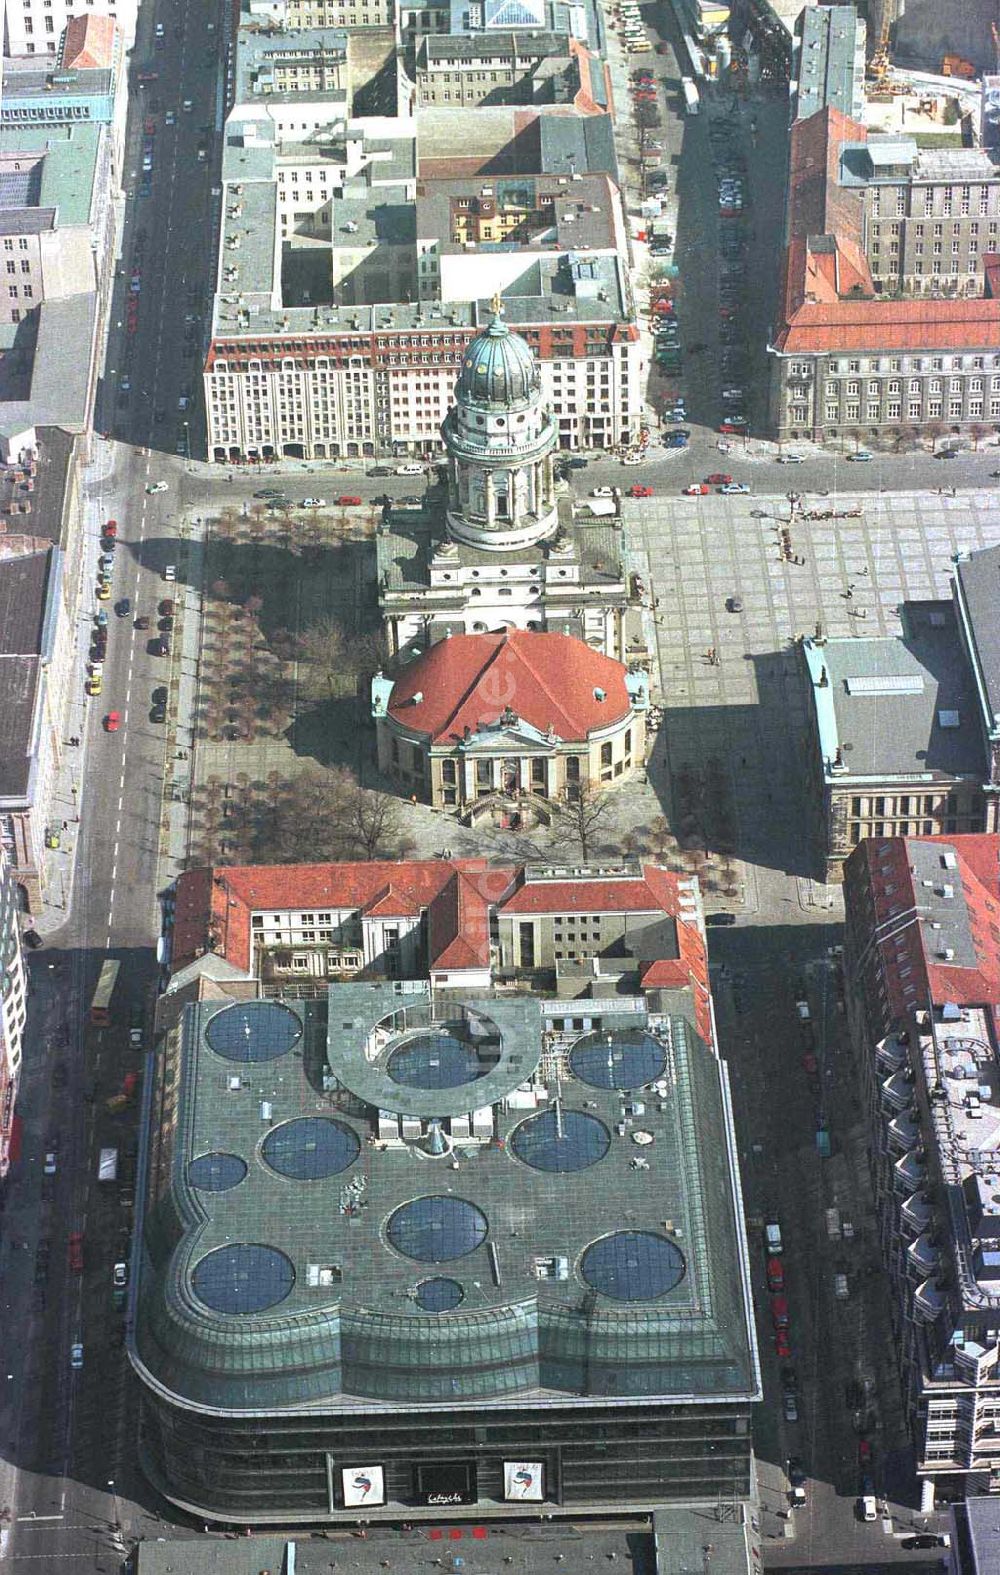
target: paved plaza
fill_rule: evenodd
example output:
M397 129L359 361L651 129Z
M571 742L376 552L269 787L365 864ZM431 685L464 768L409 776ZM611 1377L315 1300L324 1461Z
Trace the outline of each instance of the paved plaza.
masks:
M786 496L664 498L625 505L632 567L652 589L665 719L663 741L654 759L653 781L661 793L668 820L676 818L678 781L686 771L703 781L708 765L728 776L738 856L752 865L807 878L815 872L815 854L806 837L804 764L808 739L806 701L795 645L797 636L863 637L900 632L899 607L905 601L950 598L949 564L956 552L1000 543L1000 519L995 492L983 490L942 497L934 493L862 494L806 499L793 512ZM738 596L742 610L727 611L727 599ZM824 520L806 517L819 511L842 516Z

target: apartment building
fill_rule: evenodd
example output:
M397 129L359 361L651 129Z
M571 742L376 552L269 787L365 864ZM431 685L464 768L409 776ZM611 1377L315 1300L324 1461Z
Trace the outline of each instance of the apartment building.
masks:
M988 160L974 150L921 151L905 138L871 137L863 126L830 106L792 125L786 247L778 328L769 349L772 359L770 422L779 438L937 435L977 430L1000 422L1000 311L993 254L1000 226L1000 185Z
M896 838L866 840L849 857L845 871L846 924L844 962L848 1024L871 1135L869 1153L882 1255L889 1276L895 1347L926 1513L937 1496L952 1498L1000 1492L1000 1070L997 1029L1000 1006L1000 838L984 835L952 838Z
M513 103L570 102L574 94L571 47L569 38L533 32L481 33L468 37L457 35L425 37L418 50L416 62L416 81L419 106L475 107L481 104Z

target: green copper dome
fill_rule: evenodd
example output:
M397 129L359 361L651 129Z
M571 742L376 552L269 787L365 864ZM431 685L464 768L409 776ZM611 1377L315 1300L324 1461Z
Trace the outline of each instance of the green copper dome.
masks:
M487 329L471 342L466 352L456 391L459 403L505 408L510 408L530 403L535 399L540 386L540 375L533 353L525 340L510 330L499 315L495 314Z

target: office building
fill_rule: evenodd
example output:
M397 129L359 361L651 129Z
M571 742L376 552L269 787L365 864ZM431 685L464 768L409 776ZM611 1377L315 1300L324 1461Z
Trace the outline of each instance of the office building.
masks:
M136 1314L128 1348L141 1388L140 1459L156 1488L205 1519L237 1523L414 1521L531 1514L629 1513L668 1503L739 1504L751 1491L749 1409L760 1392L728 1081L713 1049L698 888L651 866L588 871L493 869L478 861L190 872L178 882L173 964L145 1145L143 1221L133 1266ZM275 921L326 905L330 930L372 956L355 978L303 990L246 986L259 976ZM548 928L576 932L575 960L544 973L528 941ZM504 966L505 930L518 950Z

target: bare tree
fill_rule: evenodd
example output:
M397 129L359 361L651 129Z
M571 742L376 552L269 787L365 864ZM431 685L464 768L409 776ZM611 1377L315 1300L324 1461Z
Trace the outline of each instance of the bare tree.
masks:
M261 835L270 841L272 858L277 862L299 862L363 858L368 860L406 857L415 845L404 829L400 799L382 790L362 788L348 768L316 769L302 772L266 816Z
M356 845L368 860L399 856L402 831L400 799L380 789L366 789L354 783L349 802L349 823L353 831ZM407 839L411 848L413 842Z
M345 642L343 626L333 617L326 617L305 629L299 637L298 654L300 664L299 679L300 689L310 698L331 698L335 692L335 676L343 672L345 663Z
M588 781L581 781L576 796L560 801L558 808L558 825L566 839L576 844L584 861L588 858L595 834L608 817L613 806L613 796L593 787Z
M980 423L974 423L970 429L970 434L972 438L974 452L978 452L979 445L988 434L989 428Z

